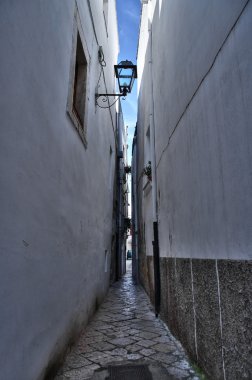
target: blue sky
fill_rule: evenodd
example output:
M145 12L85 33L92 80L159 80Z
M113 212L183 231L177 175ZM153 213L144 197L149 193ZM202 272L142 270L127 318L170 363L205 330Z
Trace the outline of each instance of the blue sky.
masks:
M120 51L118 61L119 62L126 59L131 61L136 65L136 58L138 39L140 17L141 5L140 0L116 0L117 5L118 27L119 33ZM128 155L129 165L131 162L131 152L132 140L134 133L135 126L137 117L137 85L135 81L134 87L132 93L127 96L126 100L122 100L122 106L124 117L125 125L128 125L128 145L129 143Z

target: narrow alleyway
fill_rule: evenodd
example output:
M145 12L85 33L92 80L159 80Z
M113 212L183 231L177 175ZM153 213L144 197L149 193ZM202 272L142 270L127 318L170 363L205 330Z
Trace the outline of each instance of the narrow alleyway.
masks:
M156 319L147 296L141 287L133 285L131 274L131 262L127 261L127 274L111 287L108 296L83 333L76 345L68 355L55 380L61 380L106 379L141 379L198 379L188 362L187 358L181 346L167 330L160 320ZM118 370L118 365L123 365L122 372L112 373L113 368ZM143 369L148 372L143 372L136 376L134 370L137 365L139 371Z

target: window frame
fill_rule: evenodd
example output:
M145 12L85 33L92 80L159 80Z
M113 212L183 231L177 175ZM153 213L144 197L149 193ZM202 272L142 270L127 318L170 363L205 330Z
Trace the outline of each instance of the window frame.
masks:
M76 130L82 141L85 148L87 148L87 133L88 107L89 98L90 70L90 53L89 55L87 44L84 37L83 31L77 9L74 16L73 34L72 37L72 47L70 64L70 68L69 81L67 103L66 110L69 117ZM76 62L77 46L78 36L79 36L85 58L86 62L86 80L85 95L85 99L83 123L82 123L75 110L74 103L75 85L76 77L75 73L76 67Z

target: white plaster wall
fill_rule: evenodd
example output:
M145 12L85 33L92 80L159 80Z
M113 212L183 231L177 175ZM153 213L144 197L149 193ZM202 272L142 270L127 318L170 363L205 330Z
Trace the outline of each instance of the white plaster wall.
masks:
M149 37L148 26L148 5L143 4L142 6L139 33L138 47L137 58L137 67L138 81L137 79L138 93L139 93L140 88L142 80L142 78L145 62L147 46Z
M252 238L251 155L251 142L252 138L250 126L252 118L251 99L252 78L251 73L252 51L250 38L251 34L252 5L245 1L203 1L185 2L163 1L161 7L157 0L153 18L153 59L156 144L159 214L159 239L161 256L230 259L251 259ZM149 112L146 102L149 84L148 61L141 47L141 34L138 61L144 66L139 96L138 135L145 129L145 117Z
M1 210L0 217L0 271L0 298L1 302L0 321L1 331L0 354L1 377L6 380L31 380L40 379L47 364L63 347L67 341L91 315L96 304L100 302L107 290L109 281L109 271L105 273L105 249L110 254L113 192L110 187L108 179L111 168L114 177L115 153L115 142L112 120L115 129L115 111L101 110L95 107L94 96L100 70L97 57L98 47L92 27L87 2L78 1L79 14L90 57L89 75L90 83L88 97L87 150L84 146L66 112L75 4L74 0L22 0L12 0L0 2L0 42L1 50L0 83L2 90L0 100L1 130L0 145L0 170L1 174L0 197ZM114 83L113 65L117 62L118 44L114 0L110 1L110 27L108 40L103 29L102 1L92 0L92 4L99 44L103 46L106 62L106 80L108 89L113 91ZM113 160L110 156L110 145L113 151Z

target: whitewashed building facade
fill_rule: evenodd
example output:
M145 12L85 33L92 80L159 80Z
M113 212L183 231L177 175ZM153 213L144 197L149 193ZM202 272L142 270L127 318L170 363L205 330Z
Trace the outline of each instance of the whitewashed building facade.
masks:
M117 140L117 125L116 108L100 109L95 103L95 92L115 92L114 64L116 64L119 49L115 0L23 0L4 1L0 2L0 44L1 48L0 83L1 88L0 105L1 116L0 159L1 184L0 189L0 300L1 304L0 317L1 332L0 349L1 378L8 380L30 380L41 379L52 374L55 363L60 360L67 346L74 340L80 329L86 323L105 295L109 286L111 253L115 248L115 223L113 219L113 211Z
M252 77L251 73L252 57L252 3L248 1L197 1L143 0L138 52L139 101L137 130L133 152L133 182L135 190L133 208L136 212L134 247L139 264L139 277L152 299L161 297L157 310L176 336L180 339L194 361L198 363L210 379L243 379L252 378L251 344L252 286L252 148ZM159 262L160 277L155 279L153 253L153 222L158 224ZM151 160L152 179L148 180L143 171Z

